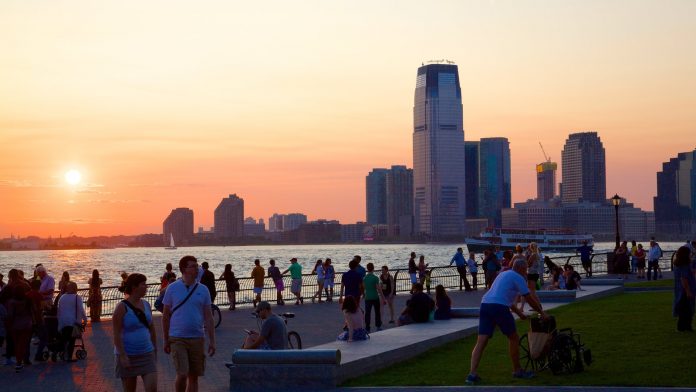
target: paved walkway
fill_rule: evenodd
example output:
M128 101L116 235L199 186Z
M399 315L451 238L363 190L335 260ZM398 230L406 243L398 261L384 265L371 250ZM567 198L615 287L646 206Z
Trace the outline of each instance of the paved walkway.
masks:
M3 390L12 391L19 387L23 391L113 391L120 390L120 380L114 378L114 362L112 338L112 327L109 319L103 322L91 324L86 331L84 341L88 355L86 360L70 363L34 363L19 374L14 373L14 368L0 366L0 384ZM229 386L229 374L223 363L230 360L234 349L241 346L245 335L243 329L258 329L256 320L250 316L251 308L243 307L233 312L223 310L223 322L216 331L217 339L217 355L208 359L205 376L200 381L201 391L227 391ZM288 305L273 309L277 312L294 311L297 316L289 322L289 328L299 332L306 348L334 341L340 330L343 320L338 303L311 304L306 302L300 306ZM159 316L155 316L158 335L160 339L158 362L160 391L172 391L175 372L170 358L161 351L161 325ZM450 292L455 307L479 306L483 290L469 293L454 291ZM397 315L404 306L407 296L397 296L395 303L395 311ZM393 328L395 324L384 323L384 328ZM390 321L387 315L385 321Z

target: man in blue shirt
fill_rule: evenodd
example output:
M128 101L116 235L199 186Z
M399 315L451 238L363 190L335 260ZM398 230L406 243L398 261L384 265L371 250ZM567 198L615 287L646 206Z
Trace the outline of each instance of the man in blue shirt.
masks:
M581 258L581 262L587 278L592 276L592 269L591 256L593 251L593 247L589 246L587 241L583 241L583 245L576 249L576 254L579 253Z
M460 247L452 258L450 263L450 267L454 263L456 263L456 267L458 272L460 276L460 280L463 280L465 288L465 291L473 291L468 281L466 274L466 265L467 263L463 255L463 249Z
M466 384L474 384L481 381L477 371L483 352L497 325L509 340L509 350L513 365L513 378L530 378L535 375L531 372L525 372L521 367L519 357L519 337L516 331L515 322L511 312L515 313L522 319L526 319L524 313L515 306L516 295L523 295L530 306L540 314L543 319L548 318L535 296L531 296L527 284L527 261L523 259L517 259L513 265L513 269L503 272L496 278L488 292L483 296L480 308L478 339L472 353L470 374L466 378Z
M343 273L341 280L341 286L339 300L339 304L343 303L344 292L346 296L353 296L356 300L358 304L363 292L364 292L363 279L357 271L358 262L354 258L349 264L349 271Z
M355 255L353 259L356 263L356 271L360 276L363 280L366 275L366 269L360 264L361 262L361 256L357 255Z

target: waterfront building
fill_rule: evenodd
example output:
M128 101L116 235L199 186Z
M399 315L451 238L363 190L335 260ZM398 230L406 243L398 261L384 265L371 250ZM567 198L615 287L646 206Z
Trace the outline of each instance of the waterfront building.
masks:
M354 224L345 224L341 225L341 242L348 243L356 243L372 241L375 239L375 231L373 226L365 222L358 222Z
M401 165L395 165L387 172L386 181L386 222L388 229L388 236L394 238L398 237L406 239L412 236L413 228L413 170Z
M479 149L480 141L465 141L465 152L466 200L466 220L478 218L480 213L479 208Z
M418 68L414 100L413 156L414 196L414 218L415 234L421 238L435 240L464 238L466 211L464 138L461 92L457 65L448 62L447 64L427 64Z
M265 233L265 224L263 219L259 219L258 223L253 217L247 217L244 221L244 236L263 236Z
M194 215L193 210L186 208L177 208L172 210L163 223L163 237L164 245L169 246L171 238L173 238L177 246L186 245L191 243L194 237Z
M294 230L298 228L303 224L307 223L307 215L300 213L291 213L283 215L282 231L290 231Z
M548 161L536 165L537 181L537 200L545 201L553 199L556 195L555 189L556 187L556 177L557 163Z
M314 221L300 225L297 229L292 231L296 236L296 242L301 244L318 243L335 243L340 241L341 237L341 226L339 222L335 220L329 220L319 219L321 220Z
M562 173L561 196L563 203L573 203L585 201L602 203L606 201L606 170L605 151L597 132L582 132L569 135L562 152Z
M214 214L214 233L216 238L221 239L230 239L243 237L244 233L244 200L240 198L235 194L232 194L228 197L223 199L216 208Z
M692 151L681 153L663 164L662 171L657 173L657 195L654 199L655 218L658 232L668 234L687 235L692 239L696 234L696 148Z
M366 217L367 223L374 224L387 224L387 190L386 185L388 169L382 168L374 168L366 177Z
M269 218L269 226L268 231L272 233L277 232L282 232L283 230L283 219L284 215L275 213L270 217Z
M509 142L507 138L501 137L496 137L492 138L481 138L479 148L479 216L488 219L491 226L499 227L502 223L501 212L502 208L510 208L511 204L511 167Z

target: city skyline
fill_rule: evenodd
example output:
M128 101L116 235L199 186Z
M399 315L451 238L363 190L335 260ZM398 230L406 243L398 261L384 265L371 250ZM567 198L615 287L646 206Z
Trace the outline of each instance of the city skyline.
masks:
M36 6L20 2L4 4L0 19L3 47L0 57L0 153L4 162L0 169L0 236L131 234L162 231L162 220L173 208L186 207L196 211L195 227L213 225L213 211L221 196L234 192L245 198L245 215L268 217L278 211L301 211L312 217L351 223L365 219L364 176L370 169L398 163L412 168L413 70L428 60L446 58L459 64L466 141L501 135L511 141L512 203L536 197L535 165L544 160L537 144L541 141L553 160L559 162L566 135L588 129L599 131L606 151L607 195L619 194L645 210L653 210L657 174L666 160L693 147L696 54L690 47L696 32L692 19L696 4L688 1L652 2L515 3L511 2L441 3L424 9L418 2L401 2L397 18L393 5L358 2L350 5L272 2L263 7L207 2L202 4L128 3L95 5L78 1L70 5L49 3ZM67 184L63 175L73 168L82 174L75 185Z

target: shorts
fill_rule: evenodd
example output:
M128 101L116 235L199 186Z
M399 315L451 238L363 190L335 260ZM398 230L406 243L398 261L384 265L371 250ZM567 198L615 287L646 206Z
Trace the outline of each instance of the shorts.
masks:
M527 277L527 281L533 281L535 282L539 280L540 275L537 273L529 274L528 272Z
M333 279L329 278L324 280L324 287L331 288L335 287L334 286L334 282Z
M291 288L291 292L293 293L297 293L301 291L302 285L302 279L292 279Z
M496 304L482 303L480 307L479 327L478 334L492 337L496 326L498 326L504 335L509 336L516 332L515 322L509 307L501 304Z
M254 287L253 289L253 293L259 295L261 295L262 291L263 291L263 287Z
M279 291L279 292L284 290L284 284L283 279L277 279L279 280L275 280L274 283L277 291Z
M170 337L171 354L174 364L175 369L177 374L192 374L200 376L204 376L206 358L204 352L204 348L205 338L184 338Z
M591 260L581 260L582 265L585 269L589 269L591 266Z
M418 283L417 273L410 273L410 276L411 284L414 284Z
M129 361L131 366L127 368L122 367L119 358L119 354L115 355L115 378L129 378L141 376L148 374L157 372L157 368L155 358L155 352L153 352L137 355L128 355Z

